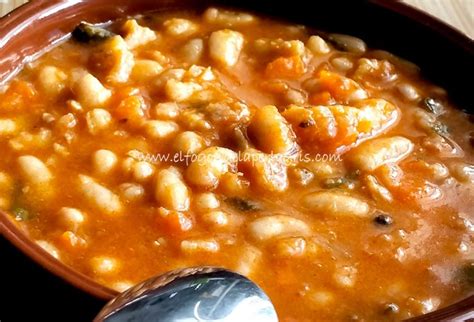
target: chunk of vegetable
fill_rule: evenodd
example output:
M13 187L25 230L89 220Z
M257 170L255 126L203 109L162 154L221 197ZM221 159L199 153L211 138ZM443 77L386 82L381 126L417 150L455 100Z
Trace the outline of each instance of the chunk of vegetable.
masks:
M129 49L124 39L120 36L115 36L101 44L91 56L90 59L90 63L98 74L104 75L106 82L114 84L127 82L132 71L135 62L133 54Z
M75 27L72 33L72 37L77 41L85 43L102 41L110 38L114 36L114 33L106 29L100 25L96 25L85 22L81 22L80 24Z
M380 99L370 99L358 102L355 107L338 105L328 106L315 106L307 108L294 105L291 106L282 113L283 117L290 123L297 136L299 143L309 150L333 152L341 152L346 151L353 146L390 128L397 122L400 116L400 112L395 106L384 100Z
M233 197L225 199L226 203L227 203L236 209L243 212L249 212L258 211L262 209L262 207L258 202L245 198L236 197Z

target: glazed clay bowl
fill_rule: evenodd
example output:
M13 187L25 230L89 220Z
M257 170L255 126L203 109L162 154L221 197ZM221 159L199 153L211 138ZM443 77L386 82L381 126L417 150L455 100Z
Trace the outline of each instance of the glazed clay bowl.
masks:
M459 74L473 75L474 69L474 45L472 40L465 35L431 16L409 6L393 0L335 1L317 2L317 10L305 9L308 5L303 1L295 0L290 3L264 0L258 1L243 0L237 1L159 0L36 0L17 9L0 20L0 85L6 82L26 63L30 61L52 46L65 39L74 27L82 20L93 22L105 22L126 15L176 8L199 9L215 4L242 8L262 14L307 25L322 30L353 35L364 39L370 47L383 49L414 62L421 67L424 76L447 90L451 98L462 108L474 115L474 106L471 99L472 84ZM25 254L51 272L78 288L100 299L107 300L115 296L116 292L97 283L87 276L72 269L53 258L30 239L16 224L9 215L0 211L0 231L15 246ZM411 320L422 321L444 320L456 318L460 320L474 317L474 295L455 304Z

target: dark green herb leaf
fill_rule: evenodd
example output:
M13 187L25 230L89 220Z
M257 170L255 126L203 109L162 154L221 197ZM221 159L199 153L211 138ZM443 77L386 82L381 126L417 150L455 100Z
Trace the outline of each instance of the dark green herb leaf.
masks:
M228 198L225 200L228 204L237 209L244 212L248 212L261 210L261 206L257 202L247 199L240 198L238 197L231 197L233 198Z
M323 187L326 188L335 188L347 183L347 179L343 177L338 177L334 178L330 178L326 179L322 182Z
M13 216L14 216L16 221L25 221L31 219L32 217L29 211L21 207L16 207L12 210Z
M75 40L85 43L102 41L107 39L115 35L114 33L108 30L98 26L84 22L82 22L73 30L72 35Z
M439 115L443 113L444 111L444 107L442 103L437 100L433 98L428 97L423 100L423 104L424 108L428 110L430 112L436 115Z

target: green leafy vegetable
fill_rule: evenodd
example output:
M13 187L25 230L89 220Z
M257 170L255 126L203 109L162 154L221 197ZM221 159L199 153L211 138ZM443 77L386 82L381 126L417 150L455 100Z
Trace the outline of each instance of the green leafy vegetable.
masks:
M98 26L84 22L82 22L73 30L72 35L75 40L85 43L102 41L112 37L116 34L108 30Z
M241 211L246 212L256 211L261 210L261 206L256 202L248 199L245 199L237 197L231 197L233 198L228 198L227 197L226 202L235 208Z
M30 212L24 208L20 207L16 207L12 209L12 213L16 221L24 221L28 220L32 218L32 216Z

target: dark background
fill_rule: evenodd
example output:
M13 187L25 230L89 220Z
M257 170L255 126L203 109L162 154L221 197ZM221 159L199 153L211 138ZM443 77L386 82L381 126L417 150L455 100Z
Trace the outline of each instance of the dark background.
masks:
M68 322L84 322L91 321L100 310L105 303L68 284L47 271L31 260L8 242L4 237L0 235L0 262L1 268L0 295L2 299L0 303L0 322L34 321L51 322L55 321Z

